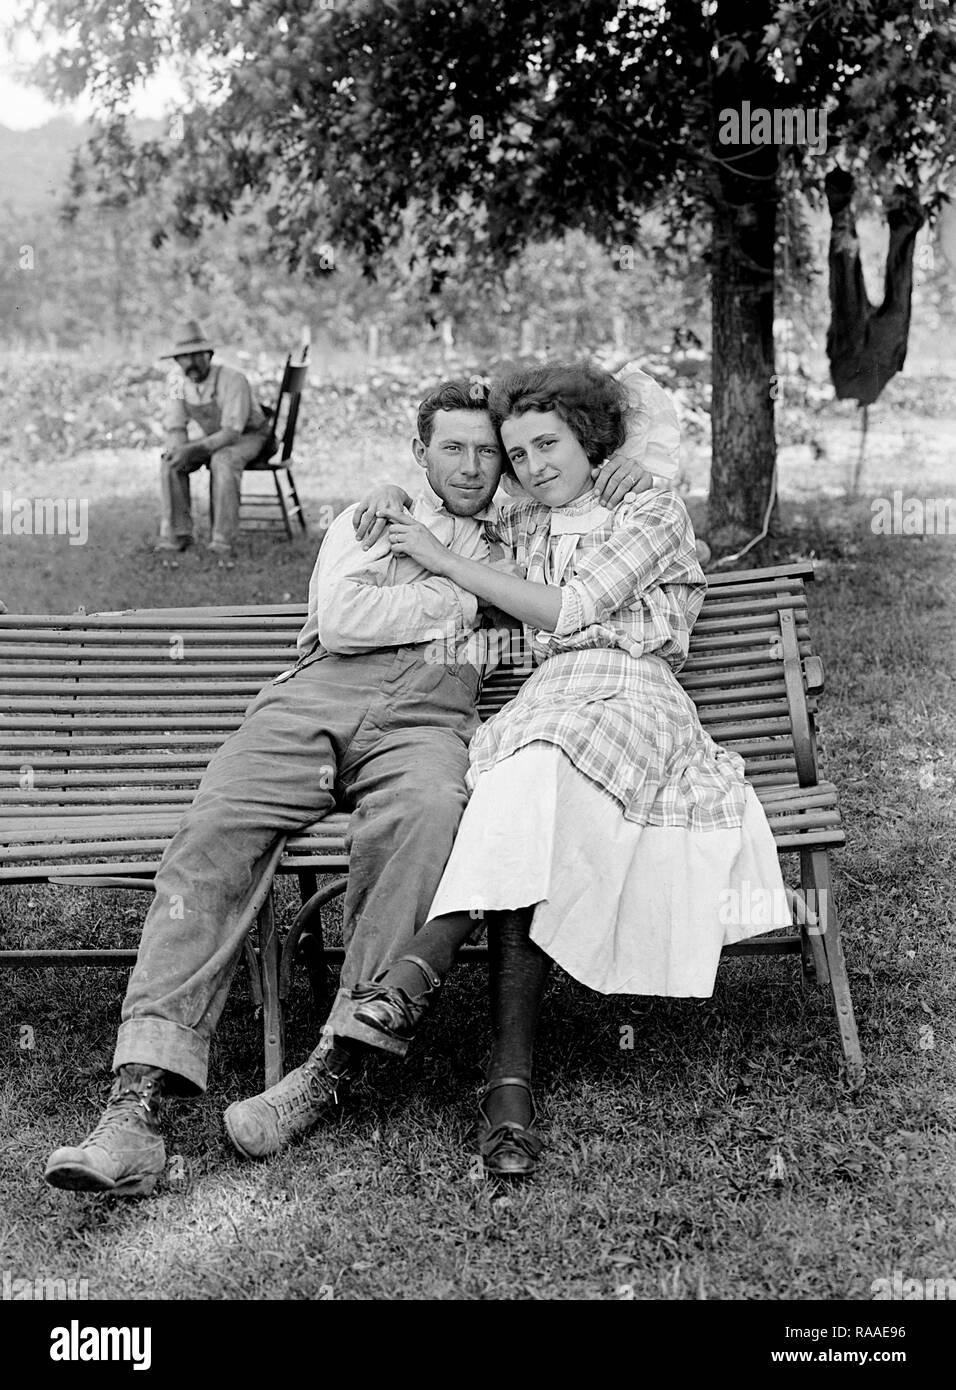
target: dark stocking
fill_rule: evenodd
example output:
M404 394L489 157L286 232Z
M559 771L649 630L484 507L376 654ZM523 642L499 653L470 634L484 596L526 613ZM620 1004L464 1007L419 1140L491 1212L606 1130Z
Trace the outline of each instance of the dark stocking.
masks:
M505 1075L531 1079L533 1047L544 988L551 962L549 957L530 940L529 931L533 909L527 908L511 912L489 914L488 930L493 1047L487 1075L489 1083ZM520 1087L500 1087L489 1093L484 1100L485 1113L492 1128L506 1119L528 1126L532 1120L532 1108L529 1093Z
M449 972L461 947L482 923L466 912L457 912L431 919L416 933L408 952L424 959L442 980ZM388 968L383 983L390 987L403 989L411 999L423 994L427 981L421 969L411 962L399 960Z

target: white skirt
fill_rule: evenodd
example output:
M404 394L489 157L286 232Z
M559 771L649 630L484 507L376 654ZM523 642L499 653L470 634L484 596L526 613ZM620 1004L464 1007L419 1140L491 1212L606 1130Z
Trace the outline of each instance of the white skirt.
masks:
M749 784L743 823L737 828L706 831L639 825L625 818L617 802L584 777L558 748L537 744L525 747L480 775L462 820L429 917L467 909L478 919L483 912L535 906L530 937L568 974L599 993L706 998L712 994L722 946L791 924L776 848L761 804Z

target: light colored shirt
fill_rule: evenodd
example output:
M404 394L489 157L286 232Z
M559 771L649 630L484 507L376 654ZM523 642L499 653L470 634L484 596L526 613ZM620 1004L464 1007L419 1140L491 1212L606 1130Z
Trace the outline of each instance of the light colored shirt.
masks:
M353 529L354 505L336 516L323 540L310 582L308 616L296 642L301 655L309 652L317 640L331 653L349 655L392 646L434 643L462 651L477 622L477 598L448 579L431 573L408 556L392 556L385 534L369 550L364 550ZM440 499L429 491L416 496L411 513L445 545L466 558L484 562L490 555L483 524L488 512L474 519L455 516L446 510Z
M225 365L213 365L204 381L197 383L182 375L170 381L171 394L163 420L163 427L168 432L186 429L188 422L195 419L200 425L204 435L211 435L224 428L233 430L238 434L262 432L266 425L266 417L245 376L238 370Z

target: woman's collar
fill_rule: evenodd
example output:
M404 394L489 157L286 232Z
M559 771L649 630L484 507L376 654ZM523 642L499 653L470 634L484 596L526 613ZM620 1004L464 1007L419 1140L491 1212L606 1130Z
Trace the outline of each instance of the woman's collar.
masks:
M551 509L551 534L583 534L595 529L606 521L612 514L611 509L604 507L600 501L596 487L592 486L585 493L563 505Z

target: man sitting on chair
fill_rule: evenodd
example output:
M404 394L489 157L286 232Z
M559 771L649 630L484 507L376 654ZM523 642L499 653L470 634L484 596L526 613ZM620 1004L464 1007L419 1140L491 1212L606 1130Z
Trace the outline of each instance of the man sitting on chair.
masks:
M161 360L174 358L185 378L171 394L163 422L167 441L161 457L162 528L156 552L182 551L193 543L189 474L208 463L212 477L212 534L208 549L227 558L232 552L239 525L241 476L245 466L260 456L269 456L270 424L243 374L232 367L212 364L214 348L194 320L183 324L171 351L163 354ZM191 420L200 426L203 438L190 442L186 431Z

